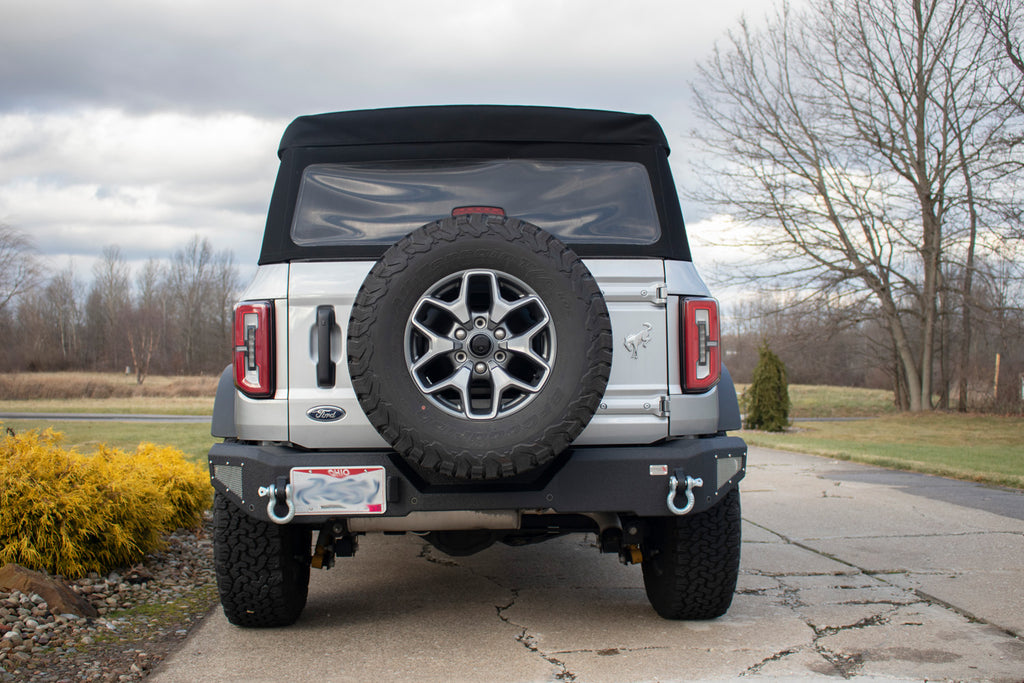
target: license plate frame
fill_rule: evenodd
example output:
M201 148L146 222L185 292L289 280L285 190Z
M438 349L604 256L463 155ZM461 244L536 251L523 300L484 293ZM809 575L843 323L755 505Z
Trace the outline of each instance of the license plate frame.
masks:
M327 467L294 467L289 471L293 502L296 516L321 515L381 515L386 513L387 506L386 487L386 468L382 466L331 466Z

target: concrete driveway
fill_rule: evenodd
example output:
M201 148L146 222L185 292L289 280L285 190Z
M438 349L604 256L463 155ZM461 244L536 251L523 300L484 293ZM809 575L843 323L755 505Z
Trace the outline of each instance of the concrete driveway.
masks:
M153 675L155 683L194 681L672 681L739 678L870 679L1024 681L1024 494L938 478L894 472L753 447L743 491L744 543L738 592L728 615L712 622L670 622L656 616L646 602L639 567L619 565L616 557L597 553L591 537L570 537L527 548L494 547L468 558L448 558L413 536L364 537L358 554L312 576L309 603L301 620L292 628L256 631L232 628L217 609Z

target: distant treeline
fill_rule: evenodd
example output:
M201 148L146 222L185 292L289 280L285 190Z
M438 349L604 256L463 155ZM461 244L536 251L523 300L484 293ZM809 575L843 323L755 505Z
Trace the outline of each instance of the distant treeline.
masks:
M133 275L119 247L107 246L93 270L91 284L86 288L71 268L50 274L23 235L0 224L0 372L83 370L131 372L141 384L147 375L215 375L231 362L232 307L242 287L231 251L215 252L207 239L194 238L168 262L150 260ZM725 307L722 324L724 360L736 382L749 382L763 339L784 360L790 382L891 389L895 406L906 410L910 401L904 371L891 334L870 298L763 290L747 304ZM933 394L927 407L1006 412L1021 412L1024 375L1024 282L1014 261L976 264L977 282L969 299L952 286L963 279L954 269L943 274L948 287L940 290L934 347ZM921 354L920 341L912 353Z
M21 260L30 262L29 285L22 285L0 310L0 371L95 370L132 372L141 384L149 373L189 375L219 373L231 360L231 336L232 308L241 285L231 251L215 252L208 240L195 237L167 263L151 258L134 276L119 246L107 246L93 269L91 286L86 288L71 267L48 275L41 260L27 249L20 250Z
M870 304L862 300L848 303L800 297L792 293L764 292L746 304L727 308L722 324L724 360L736 382L749 382L758 358L757 348L765 339L787 366L788 380L793 383L892 389L894 405L905 410L908 402L905 376L890 333ZM961 332L964 313L962 306L940 305L933 384L930 408L1019 413L1024 409L1024 343L1024 310L1019 306L1022 282L1014 276L1005 280L989 279L976 291L967 313L973 333L965 340ZM951 303L952 296L940 300Z

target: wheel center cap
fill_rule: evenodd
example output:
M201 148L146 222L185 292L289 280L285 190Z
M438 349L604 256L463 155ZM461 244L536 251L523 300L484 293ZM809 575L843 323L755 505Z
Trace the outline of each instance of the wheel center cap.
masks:
M484 334L478 334L472 338L469 344L469 348L473 354L479 357L483 357L489 354L492 347L492 343L489 337Z

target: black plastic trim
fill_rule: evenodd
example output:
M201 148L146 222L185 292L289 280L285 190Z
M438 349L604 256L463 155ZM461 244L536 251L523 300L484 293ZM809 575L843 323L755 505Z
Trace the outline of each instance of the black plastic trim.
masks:
M229 496L250 516L266 520L267 500L259 497L258 488L275 482L277 477L289 474L291 467L333 467L382 466L386 468L389 492L398 490L397 500L388 500L386 517L403 517L414 511L473 510L549 510L564 514L606 512L639 516L665 516L670 514L666 504L670 473L681 471L705 482L705 487L696 490L694 513L712 507L745 475L746 444L739 437L715 436L673 440L645 446L602 447L582 447L571 449L571 455L549 479L534 488L513 491L481 483L454 490L440 490L435 487L420 488L395 462L400 458L394 451L308 452L285 447L234 443L215 444L208 455L212 475L215 465L241 466L243 474L242 497L237 496L215 479L211 479L218 491ZM717 460L722 457L744 457L743 468L728 482L717 484ZM321 524L333 516L297 516L294 523Z
M235 395L234 372L232 365L228 365L222 373L219 379L211 423L211 435L217 438L237 438L237 431L234 412L234 401Z
M722 363L721 374L718 384L719 424L719 432L738 430L742 428L742 423L737 394L734 383L726 366Z

